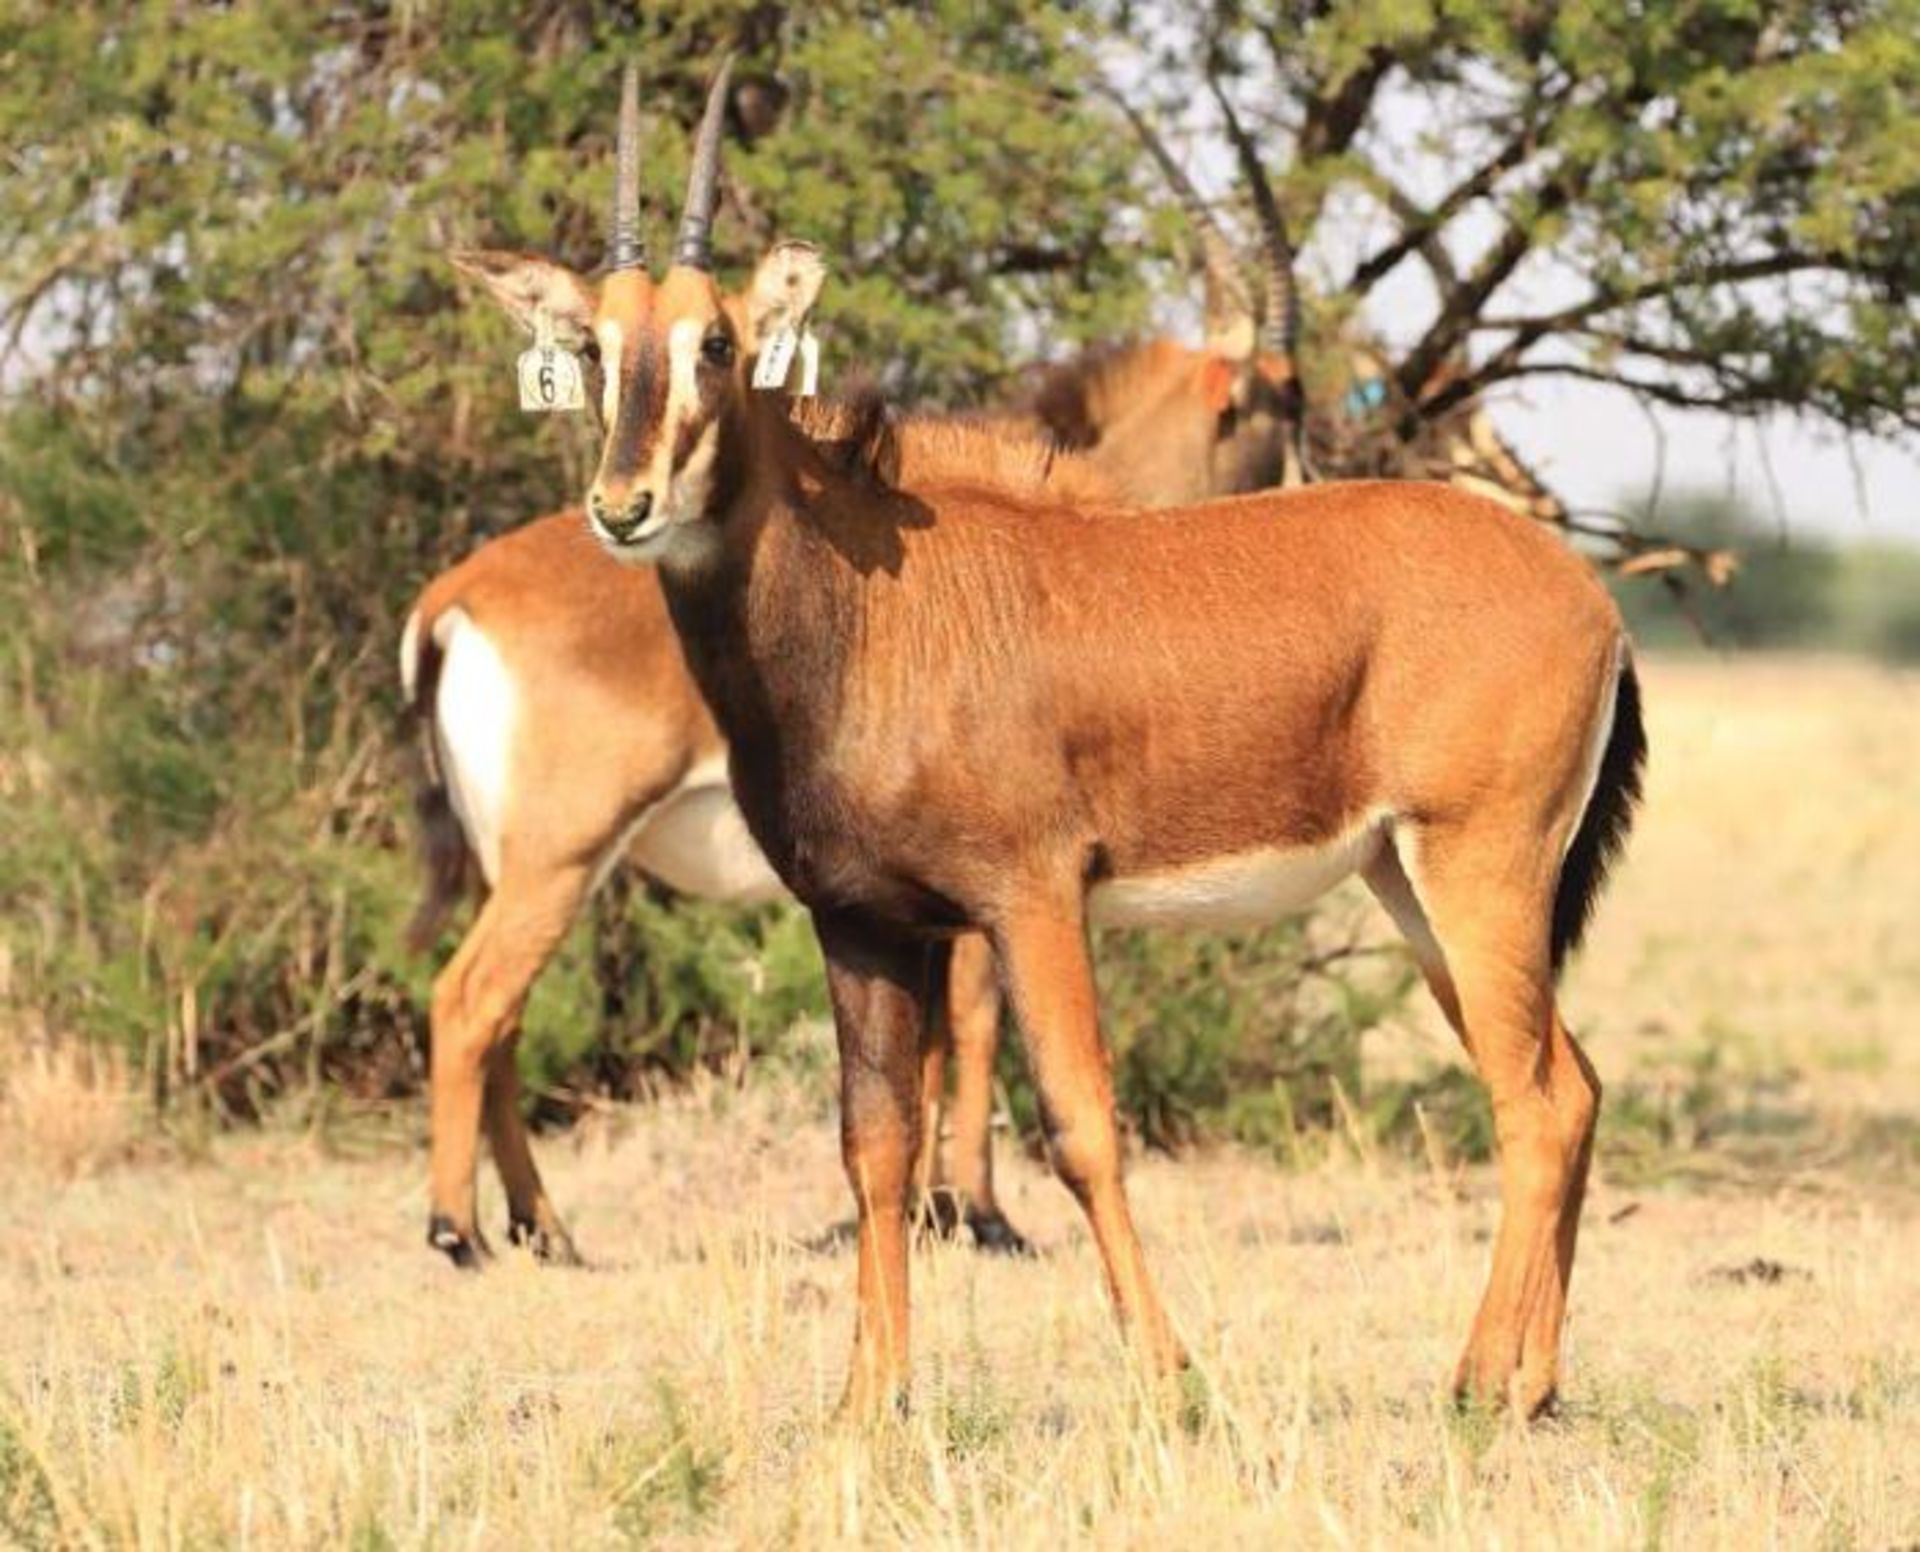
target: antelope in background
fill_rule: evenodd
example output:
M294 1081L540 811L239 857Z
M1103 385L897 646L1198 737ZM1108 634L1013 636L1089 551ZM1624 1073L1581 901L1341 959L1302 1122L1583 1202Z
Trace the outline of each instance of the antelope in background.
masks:
M1555 982L1629 825L1646 747L1630 650L1617 609L1588 567L1538 526L1485 498L1432 483L1374 482L1247 496L1159 513L1124 512L1065 487L1021 494L984 482L962 458L897 490L847 476L746 383L739 331L710 272L725 65L700 125L674 262L658 283L636 265L594 283L539 257L490 260L490 287L511 308L528 296L604 343L612 415L586 506L595 535L618 558L654 566L690 668L729 743L733 791L752 835L782 881L811 911L825 958L841 1053L843 1153L858 1212L858 1308L848 1402L865 1412L903 1397L908 1374L908 1194L922 1125L920 1052L958 932L983 931L1024 1034L1057 1170L1087 1214L1119 1313L1142 1353L1161 1371L1185 1364L1132 1225L1089 959L1089 922L1231 923L1292 910L1358 872L1402 929L1432 991L1492 1093L1503 1203L1488 1283L1455 1377L1457 1390L1533 1413L1550 1403L1597 1108L1599 1081L1555 1008Z
M728 793L725 744L686 669L653 573L619 564L590 539L579 510L550 515L491 541L429 583L407 618L400 657L404 697L429 731L429 773L420 793L428 889L408 935L416 949L429 948L472 883L485 892L479 913L435 984L432 1007L430 1243L469 1268L486 1252L475 1211L475 1159L483 1122L508 1200L509 1237L547 1260L577 1261L575 1247L541 1182L521 1116L515 1049L518 1019L533 985L598 885L623 860L682 893L745 904L781 893ZM1026 407L981 421L982 430L1011 443L1016 479L1025 478L1022 449L1039 437L1087 451L1088 476L1109 483L1114 502L1153 507L1302 479L1297 385L1290 366L1298 328L1284 234L1269 232L1264 308L1217 225L1169 160L1183 203L1202 225L1208 257L1209 339L1200 351L1162 340L1094 353L1044 372ZM964 1222L983 1249L1025 1248L994 1197L989 1136L1001 1006L985 939L963 938L952 953L946 1007L928 1047L918 1195L943 1230ZM723 302L747 353L772 325L810 309L821 273L802 247L773 252L746 292ZM617 184L607 275L643 267L637 194L623 175ZM569 337L601 379L601 407L610 426L618 362L577 323ZM617 139L620 168L637 158L637 88L628 72ZM941 1153L939 1116L949 1049L955 1070L949 1149ZM503 274L487 255L457 257L464 271L499 290ZM501 298L530 327L536 294L510 288ZM911 423L898 429L909 465L924 431ZM837 428L811 415L823 439Z

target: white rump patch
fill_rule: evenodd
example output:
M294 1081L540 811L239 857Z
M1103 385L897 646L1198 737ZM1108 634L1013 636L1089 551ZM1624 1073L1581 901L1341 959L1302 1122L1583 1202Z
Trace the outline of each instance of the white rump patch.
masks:
M1562 849L1563 866L1595 794L1606 750L1611 738L1619 701L1619 680L1627 665L1628 643L1624 636L1617 639L1610 660L1610 670L1603 683L1599 714L1596 718L1586 753L1581 799Z
M510 792L510 769L517 710L517 692L505 661L487 635L461 610L453 607L436 619L432 635L444 654L434 707L433 725L436 748L451 804L490 887L498 882L501 863L501 844Z
M627 854L639 868L676 890L693 896L738 904L756 903L781 897L783 887L753 839L731 793L724 757L698 765L666 798L649 810L636 827Z
M420 621L419 614L417 609L409 614L404 627L399 650L399 669L404 699L410 706L415 698L418 686Z
M1089 893L1090 920L1101 926L1180 926L1242 928L1262 925L1301 909L1371 861L1382 843L1386 815L1373 813L1356 829L1323 845L1288 849L1266 848L1163 872L1109 880L1096 885Z

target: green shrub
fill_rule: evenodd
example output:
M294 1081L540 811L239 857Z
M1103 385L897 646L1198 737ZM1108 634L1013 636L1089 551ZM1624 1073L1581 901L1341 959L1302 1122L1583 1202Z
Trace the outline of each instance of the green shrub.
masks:
M1316 946L1304 916L1253 932L1226 934L1156 930L1109 931L1097 935L1096 958L1103 1030L1112 1053L1116 1104L1124 1121L1147 1146L1171 1150L1203 1140L1233 1140L1294 1158L1303 1136L1323 1131L1338 1121L1341 1092L1351 1099L1362 1093L1361 1038L1406 999L1413 973L1398 953L1369 957L1362 972L1348 953L1328 955ZM1037 1098L1014 1040L1003 1042L1000 1075L1016 1127L1035 1142L1043 1131Z

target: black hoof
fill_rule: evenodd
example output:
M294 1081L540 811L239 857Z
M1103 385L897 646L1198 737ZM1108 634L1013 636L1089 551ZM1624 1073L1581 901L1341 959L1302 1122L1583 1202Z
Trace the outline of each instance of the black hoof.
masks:
M1036 1254L1033 1246L998 1209L986 1211L969 1208L966 1214L966 1222L976 1249L984 1253L1024 1258L1033 1258Z
M427 1239L430 1246L446 1255L455 1267L469 1271L481 1270L484 1259L484 1246L474 1238L464 1235L446 1215L435 1214L430 1219Z
M543 1228L535 1221L521 1218L510 1218L507 1237L510 1244L529 1250L536 1261L544 1265L566 1267L580 1267L585 1264L566 1232L557 1226L551 1229Z

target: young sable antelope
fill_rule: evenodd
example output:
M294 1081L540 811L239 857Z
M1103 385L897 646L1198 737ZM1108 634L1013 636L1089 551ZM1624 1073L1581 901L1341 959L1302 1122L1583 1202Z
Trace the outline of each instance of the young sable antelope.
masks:
M576 512L553 514L491 541L428 583L408 617L400 654L404 695L428 732L429 774L418 795L428 862L427 892L408 936L418 950L430 946L469 887L484 895L478 914L434 986L430 1243L463 1267L478 1266L487 1248L474 1213L478 1132L484 1124L508 1200L508 1236L546 1260L577 1261L573 1242L543 1187L520 1114L515 1027L530 990L601 879L625 861L683 893L742 904L780 891L730 798L725 743L688 675L653 571L609 559ZM1159 506L1298 481L1301 471L1290 253L1267 218L1259 274L1246 266L1182 172L1136 118L1204 242L1209 336L1198 350L1163 339L1094 351L1041 372L1026 403L979 424L1023 446L1040 437L1080 451L1128 505ZM954 947L944 1013L928 1049L917 1195L943 1229L966 1223L977 1246L1001 1251L1025 1248L995 1200L989 1139L1000 1002L986 941L973 935ZM744 293L723 300L747 353L774 320L805 316L822 278L811 249L776 247ZM607 273L642 265L636 192L618 179ZM531 326L537 297L511 288L514 267L469 254L456 260ZM637 84L630 69L624 81L617 160L632 167L638 154ZM598 342L560 318L559 326L605 387ZM938 1147L947 1052L956 1070L947 1151ZM909 423L897 429L907 446L941 429Z
M594 532L615 555L655 565L689 665L730 744L733 789L751 832L783 883L811 909L827 966L841 1052L844 1158L858 1208L858 1307L849 1401L862 1409L892 1402L908 1379L908 1195L921 1118L919 1049L954 933L984 930L1027 1043L1058 1171L1087 1214L1119 1312L1144 1354L1164 1369L1184 1362L1131 1223L1088 954L1089 921L1243 923L1295 908L1357 871L1392 913L1492 1095L1504 1206L1488 1283L1455 1378L1460 1390L1535 1412L1550 1401L1598 1098L1597 1078L1558 1014L1553 985L1629 821L1645 745L1628 645L1617 610L1587 567L1547 533L1491 501L1442 486L1383 482L1242 497L1159 514L1121 513L1067 492L1020 497L959 474L892 491L841 474L742 375L740 336L710 271L724 67L700 129L678 243L661 281L633 268L595 284L536 257L519 259L510 283L601 340L615 412L586 505Z

